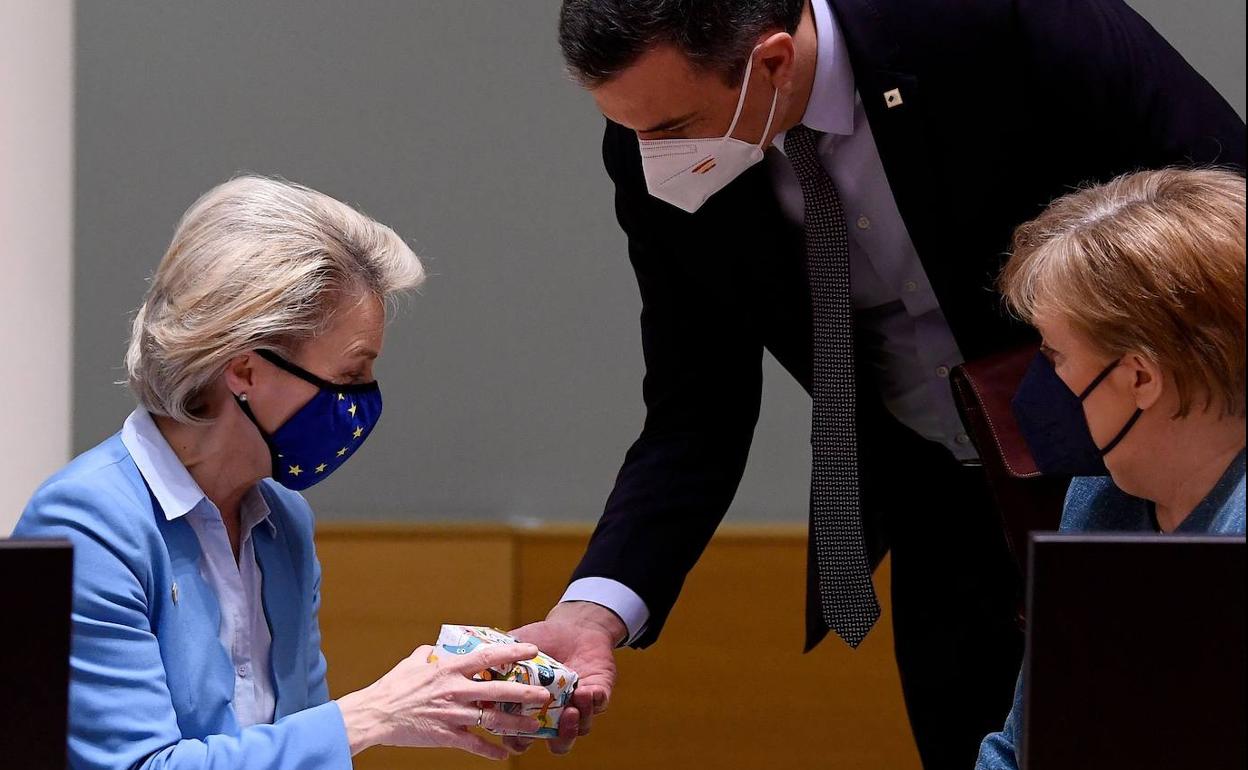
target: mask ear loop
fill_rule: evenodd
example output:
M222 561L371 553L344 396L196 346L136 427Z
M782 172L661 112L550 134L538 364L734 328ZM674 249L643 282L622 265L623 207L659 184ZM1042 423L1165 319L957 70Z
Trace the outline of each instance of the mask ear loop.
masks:
M749 78L752 71L753 57L757 51L757 47L752 50L745 69L745 73L743 77L740 95L734 116L726 134L724 135L723 140L731 139L740 117L742 113L749 85ZM773 101L773 112L774 110L774 99Z
M343 393L352 392L366 392L379 389L379 384L375 381L365 383L337 384L323 379L287 360L270 350L261 348L256 351L259 356L275 366L324 391L331 391Z
M1098 449L1100 456L1104 457L1114 450L1125 437L1134 425L1143 414L1143 409L1137 408L1132 416L1125 425L1110 443L1104 449Z
M1078 401L1083 402L1094 391L1096 387L1108 377L1110 373L1120 365L1122 359L1118 359L1110 364L1097 375L1094 379L1078 396Z
M1107 446L1102 449L1098 447L1098 452L1101 457L1106 456L1116 448L1143 414L1143 409L1137 408L1132 416ZM1102 381L1120 365L1121 358L1108 365L1077 397L1081 404Z
M731 139L742 113L748 89L750 75L752 71L753 57L758 50L756 46L749 57L742 82L742 91L731 123L727 132L721 140L725 141ZM766 125L757 146L762 149L773 122L778 100L778 89L775 89Z
M234 394L234 399L241 410L253 425L256 429L269 451L271 465L270 476L273 476L279 466L277 452L268 433L263 429L250 406L247 394Z

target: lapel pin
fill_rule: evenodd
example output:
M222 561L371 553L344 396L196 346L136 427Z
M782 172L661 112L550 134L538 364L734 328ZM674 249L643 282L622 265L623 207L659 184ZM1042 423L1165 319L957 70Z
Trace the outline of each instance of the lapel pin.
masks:
M884 98L886 105L889 109L900 106L904 103L903 102L899 88L894 88L884 93Z
M171 597L172 595L172 600L175 605L179 603L179 590L176 581L172 583Z

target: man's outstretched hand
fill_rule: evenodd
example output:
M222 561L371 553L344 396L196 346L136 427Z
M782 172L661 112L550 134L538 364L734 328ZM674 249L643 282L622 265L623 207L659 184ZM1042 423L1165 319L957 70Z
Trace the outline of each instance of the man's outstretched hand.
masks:
M578 674L579 681L570 705L564 709L559 726L559 737L548 742L553 754L564 754L570 751L577 737L590 734L594 716L606 711L617 676L613 651L628 635L626 625L611 611L590 602L565 602L555 606L544 620L514 630L510 634L521 641L537 645L542 651L563 663ZM508 748L517 753L525 752L532 745L532 739L510 737L503 739Z

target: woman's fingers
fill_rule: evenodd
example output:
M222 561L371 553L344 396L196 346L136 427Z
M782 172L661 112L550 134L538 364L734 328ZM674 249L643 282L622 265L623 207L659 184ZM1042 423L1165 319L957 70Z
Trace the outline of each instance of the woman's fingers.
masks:
M468 676L490 668L513 664L519 661L531 659L539 654L539 650L535 645L525 644L491 645L462 656L450 656L442 659L447 669Z
M542 726L536 718L512 714L496 709L486 709L481 713L482 727L492 732L501 733L531 733L536 731Z
M463 750L492 760L502 760L509 758L509 752L501 746L490 742L475 734L469 732L466 728L453 731L447 736L447 746Z
M552 700L551 693L542 687L503 681L474 683L468 690L469 697L474 701L488 701L504 703L518 703L523 705L544 706Z
M475 727L479 726L490 731L500 733L529 733L537 731L542 725L535 717L507 713L498 708L465 707L456 710L449 718L446 724L453 729Z

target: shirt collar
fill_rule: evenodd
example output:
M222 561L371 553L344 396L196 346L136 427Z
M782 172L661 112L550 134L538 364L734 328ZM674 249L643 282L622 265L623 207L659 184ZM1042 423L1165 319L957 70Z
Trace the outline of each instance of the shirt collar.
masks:
M172 521L196 510L219 515L215 505L208 499L162 434L151 415L140 406L126 418L120 438L162 509L167 520ZM276 528L269 517L270 510L257 484L241 500L241 527L244 534L261 521L265 521L273 532Z
M811 93L801 123L816 131L849 136L853 134L856 102L854 76L844 39L827 0L813 0L812 5L817 38L816 67ZM784 131L773 140L776 146L783 149Z

